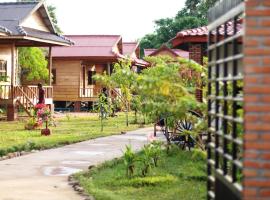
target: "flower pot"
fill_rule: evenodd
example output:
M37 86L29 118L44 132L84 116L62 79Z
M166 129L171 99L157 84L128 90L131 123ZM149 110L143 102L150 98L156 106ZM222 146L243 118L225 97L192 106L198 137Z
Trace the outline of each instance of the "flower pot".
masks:
M48 136L51 134L51 130L47 128L45 129L41 129L41 135Z

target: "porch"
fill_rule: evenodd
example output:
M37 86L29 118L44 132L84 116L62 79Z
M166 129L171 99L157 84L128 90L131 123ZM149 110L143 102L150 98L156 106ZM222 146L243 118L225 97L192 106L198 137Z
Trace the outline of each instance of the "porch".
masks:
M8 120L14 120L12 119L17 117L15 113L14 118L8 115L14 112L17 113L17 107L20 106L23 108L26 113L30 116L32 115L31 111L37 103L38 101L38 87L36 86L20 86L4 85L0 85L0 105L3 106L7 106L7 116ZM44 86L43 88L45 92L45 104L52 105L53 103L53 87L51 86Z

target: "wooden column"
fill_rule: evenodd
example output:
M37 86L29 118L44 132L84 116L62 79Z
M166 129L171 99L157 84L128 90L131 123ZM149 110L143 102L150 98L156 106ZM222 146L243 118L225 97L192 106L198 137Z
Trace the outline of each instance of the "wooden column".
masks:
M11 98L7 106L7 121L13 121L17 119L18 115L17 116L18 110L18 108L15 102L14 101L14 87L16 84L16 48L15 43L12 43L11 46L11 78L10 76L11 84Z
M49 77L49 86L52 86L52 58L51 51L52 47L50 45L48 55L48 63Z
M74 112L80 112L81 110L81 102L80 101L76 101L75 103L74 101Z
M15 64L16 66L15 58L16 54L15 56L16 50L15 43L12 43L11 46L11 78L10 76L11 80L11 85L13 86L15 85L16 69Z
M110 67L111 63L107 63L107 72L109 76L111 73L111 65Z

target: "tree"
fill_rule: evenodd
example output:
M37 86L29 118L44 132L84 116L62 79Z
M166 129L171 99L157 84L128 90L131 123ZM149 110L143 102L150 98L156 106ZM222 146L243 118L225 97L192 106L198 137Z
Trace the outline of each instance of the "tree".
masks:
M175 17L171 18L167 18L161 19L155 21L155 29L154 33L146 34L141 40L141 52L143 56L143 49L148 48L159 48L163 44L168 42L172 38L180 31L184 30L198 27L203 26L207 24L207 15L208 9L212 7L218 0L186 0L185 7L178 12Z
M142 104L142 112L156 122L159 118L166 119L166 126L167 126L174 130L176 123L180 120L188 119L194 121L199 120L195 117L190 115L190 111L194 110L199 111L203 108L203 104L196 101L194 93L195 93L195 88L201 74L205 72L204 68L195 62L184 59L176 59L166 56L159 56L155 57L147 57L146 59L153 67L143 70L142 72L138 77L136 83L136 93L141 96ZM166 135L168 143L170 143L169 135Z
M100 114L101 130L101 132L103 132L103 128L104 126L103 122L106 117L109 108L108 107L108 100L104 93L102 93L99 95L98 106L98 110Z
M49 74L48 67L47 69L48 63L44 55L44 52L39 48L33 47L27 48L29 47L22 47L20 48L19 49L19 63L23 70L26 71L27 76L27 80L38 80L42 79L44 80L48 80Z
M131 68L131 60L129 59L123 59L116 63L114 65L114 69L112 74L111 75L107 75L106 73L102 75L97 74L96 76L95 74L95 79L110 90L113 90L114 92L120 100L125 111L126 115L126 123L127 127L129 124L128 113L129 113L132 97L134 90L134 83L136 79L137 75Z

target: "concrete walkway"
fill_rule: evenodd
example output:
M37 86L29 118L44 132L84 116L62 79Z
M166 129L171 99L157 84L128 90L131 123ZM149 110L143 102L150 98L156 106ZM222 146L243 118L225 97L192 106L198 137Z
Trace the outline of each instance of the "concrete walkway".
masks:
M82 200L83 198L76 194L70 185L68 185L67 178L70 174L87 169L89 165L95 165L114 158L122 156L125 145L130 143L135 150L139 150L147 141L147 136L153 132L153 128L145 128L129 132L124 135L111 136L87 141L55 149L47 150L0 162L0 200Z

